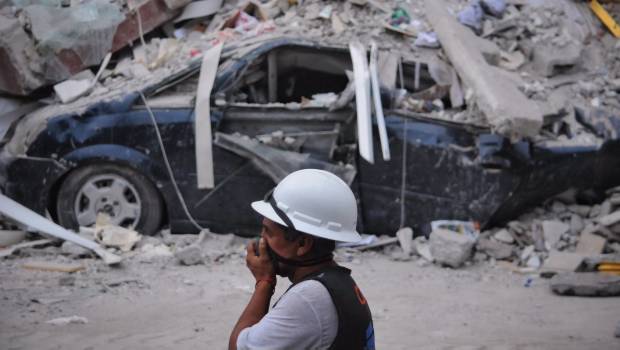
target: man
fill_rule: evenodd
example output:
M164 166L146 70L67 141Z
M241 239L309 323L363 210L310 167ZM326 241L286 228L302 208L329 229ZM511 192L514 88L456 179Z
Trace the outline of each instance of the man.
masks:
M282 180L263 200L252 203L252 208L264 217L259 244L248 244L246 263L256 280L254 293L230 335L229 348L241 350L250 349L374 349L374 332L370 310L365 298L351 277L349 270L336 264L333 259L334 242L355 242L361 238L356 231L357 207L355 198L349 187L335 175L322 170L306 169L292 173ZM290 279L292 285L269 311L270 302L276 283L276 274Z

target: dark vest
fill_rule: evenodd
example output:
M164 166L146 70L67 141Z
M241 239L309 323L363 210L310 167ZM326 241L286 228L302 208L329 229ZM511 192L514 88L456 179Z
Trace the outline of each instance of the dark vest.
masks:
M329 293L336 308L338 316L338 332L330 348L332 350L375 350L374 331L371 313L367 302L360 290L350 275L351 271L343 267L337 266L329 266L307 276L302 280L315 280L320 282L325 286Z

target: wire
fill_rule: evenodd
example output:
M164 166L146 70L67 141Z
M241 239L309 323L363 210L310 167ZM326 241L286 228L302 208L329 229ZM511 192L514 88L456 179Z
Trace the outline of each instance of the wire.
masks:
M172 183L174 189L181 203L182 208L192 224L199 230L202 230L206 229L199 225L190 213L188 209L184 198L181 193L179 189L167 156L163 142L156 120L152 111L142 91L139 91L140 95L145 106L148 112L155 130L157 138L163 157L164 162Z
M144 38L144 34L142 26L142 22L141 18L140 9L138 8L135 9L136 13L136 19L137 17L139 35L141 42L141 43L145 49L146 48L146 44Z

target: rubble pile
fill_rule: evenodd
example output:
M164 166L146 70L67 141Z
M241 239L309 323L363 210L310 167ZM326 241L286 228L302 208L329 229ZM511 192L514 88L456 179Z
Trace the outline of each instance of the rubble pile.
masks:
M482 261L487 259L512 261L521 267L528 268L533 271L553 265L557 259L566 258L575 262L574 270L585 257L603 254L620 254L620 188L616 187L607 191L608 196L602 203L591 205L580 204L576 199L573 190L550 200L544 206L536 208L503 227L482 232L476 244L475 260ZM570 263L566 269L571 269ZM557 266L551 266L552 271Z
M531 120L501 120L485 104L494 102L481 97L476 84L472 85L455 62L446 62L443 51L450 52L435 32L437 23L430 23L428 4L423 1L269 1L211 1L201 2L151 0L136 8L128 2L101 3L96 1L66 5L47 2L25 6L16 2L3 7L0 13L5 18L0 47L7 52L12 64L24 70L17 73L18 81L35 82L27 91L66 79L73 84L65 84L71 98L63 98L61 88L56 89L62 108L49 107L37 113L48 115L63 110L83 110L97 101L115 99L132 91L142 91L174 73L198 64L203 51L220 42L228 46L249 49L264 39L283 35L315 40L323 44L345 47L353 40L369 43L375 40L381 50L397 54L404 60L414 60L427 64L437 85L428 91L408 91L398 99L400 108L434 118L489 127L500 133L513 137L530 136L534 141L596 145L615 135L615 130L599 119L617 121L620 109L617 97L620 87L620 44L609 35L585 5L556 0L540 1L444 1L439 6L447 6L456 20L473 29L478 36L468 37L468 46L480 48L491 67L480 67L493 75L496 68L524 93L521 108ZM432 72L439 62L456 65L458 77L441 78ZM107 53L113 53L111 64L100 66L101 74L97 79L84 78L84 68L99 65ZM78 18L80 13L91 13L90 27L78 29L72 21L60 21L55 17ZM148 6L156 8L151 15L141 15ZM64 22L63 27L49 26L55 22ZM511 114L504 109L496 113ZM71 103L82 95L88 96ZM120 50L129 44L131 49Z

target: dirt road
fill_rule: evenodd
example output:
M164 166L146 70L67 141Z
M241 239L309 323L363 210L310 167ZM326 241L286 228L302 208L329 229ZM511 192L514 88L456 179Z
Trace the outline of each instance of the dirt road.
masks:
M0 261L0 349L225 349L231 328L251 295L253 284L242 257L234 256L223 259L220 263L188 267L180 266L173 259L144 262L128 259L121 268L110 268L95 260L81 260L88 265L87 270L74 274L75 280L64 273L25 270L20 265L32 258L22 258ZM487 263L458 270L453 270L432 266L423 267L416 261L396 262L379 253L365 253L344 264L353 269L355 277L370 303L374 315L377 349L620 349L620 338L614 338L614 329L620 318L620 303L618 298L584 298L555 296L549 290L548 281L536 278L526 287L526 276L512 274L504 269ZM44 323L51 319L74 315L88 318L88 324L53 325ZM276 298L285 290L289 281L279 280Z

